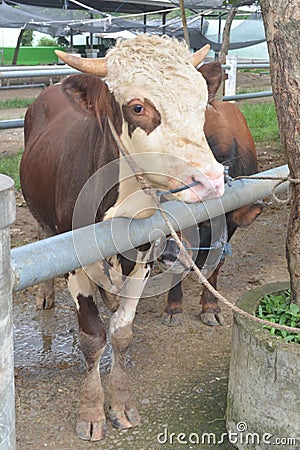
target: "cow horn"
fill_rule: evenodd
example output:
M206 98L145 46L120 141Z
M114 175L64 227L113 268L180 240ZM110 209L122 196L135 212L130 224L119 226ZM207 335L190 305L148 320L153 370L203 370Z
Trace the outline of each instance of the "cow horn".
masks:
M105 58L83 58L75 56L59 50L55 50L56 55L64 62L70 66L82 72L97 75L104 78L107 74L107 68Z
M196 67L204 60L208 53L210 49L210 45L208 44L206 44L206 45L194 53L193 54L193 65Z

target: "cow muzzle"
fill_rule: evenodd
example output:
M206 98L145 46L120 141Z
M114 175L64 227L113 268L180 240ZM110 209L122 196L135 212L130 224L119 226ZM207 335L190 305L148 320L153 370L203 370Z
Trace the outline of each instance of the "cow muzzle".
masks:
M162 272L167 271L173 274L181 274L189 270L180 260L180 250L177 244L174 239L170 237L167 239L165 248L163 252L158 259L158 263L159 267Z
M197 171L193 174L189 175L185 180L185 186L190 186L189 188L177 193L177 197L181 200L187 202L187 203L202 202L206 200L216 198L220 198L224 193L225 188L224 175L224 167L220 164L217 170L212 173L200 173Z
M225 187L224 186L224 174L217 176L208 178L207 176L199 178L195 177L191 177L191 178L187 180L187 184L194 182L199 182L193 186L186 192L190 198L190 202L197 202L220 197L224 194Z

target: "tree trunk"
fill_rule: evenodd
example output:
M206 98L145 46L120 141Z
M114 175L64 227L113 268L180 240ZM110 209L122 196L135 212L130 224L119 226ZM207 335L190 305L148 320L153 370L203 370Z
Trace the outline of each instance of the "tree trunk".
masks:
M183 32L184 38L189 48L190 46L190 41L189 36L185 10L184 0L180 0L180 7L182 23L183 28Z
M230 40L230 32L232 23L237 11L237 6L233 5L229 11L227 15L225 24L223 32L222 46L219 54L219 58L218 59L221 64L226 64L226 57L228 53L229 46Z
M270 61L271 78L274 98L277 114L282 145L287 158L291 178L298 179L298 183L292 183L292 201L286 243L288 269L290 274L291 288L291 301L300 305L300 181L300 105L299 101L300 95L300 62L299 55L300 37L299 33L300 25L300 0L260 0L268 46Z
M26 28L22 28L20 31L18 38L16 47L14 53L12 63L12 65L16 65L17 63L17 62L19 51L21 44L22 39L25 29Z

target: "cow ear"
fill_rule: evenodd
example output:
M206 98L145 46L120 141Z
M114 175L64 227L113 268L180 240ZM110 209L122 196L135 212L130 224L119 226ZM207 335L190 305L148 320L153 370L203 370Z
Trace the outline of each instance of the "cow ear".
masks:
M198 69L201 74L202 74L206 81L208 89L208 103L212 103L221 84L223 78L221 64L218 62L212 62L210 63L204 64Z
M232 218L235 224L236 225L240 227L245 227L250 225L261 213L265 205L261 202L257 202L257 203L239 208L232 213Z
M108 89L106 85L98 76L79 74L77 75L72 75L66 78L62 83L62 89L72 106L80 112L90 114L94 116L98 116L97 108L101 105L105 105L107 103L101 101L107 99Z

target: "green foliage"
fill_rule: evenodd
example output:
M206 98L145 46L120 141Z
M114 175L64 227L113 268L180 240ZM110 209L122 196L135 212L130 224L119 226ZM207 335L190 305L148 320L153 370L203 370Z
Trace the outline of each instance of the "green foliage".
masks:
M24 30L21 41L21 45L24 46L32 46L33 36L33 30L31 30L27 29L29 30Z
M248 125L254 138L255 142L280 141L280 137L276 112L274 102L270 102L260 103L255 104L246 103L240 106L241 111L245 117Z
M3 110L15 108L27 108L30 104L34 102L35 98L23 99L19 98L15 98L13 99L9 99L1 101L0 102L0 110Z
M56 38L57 42L57 45L63 47L68 47L70 44L68 40L63 36L60 36Z
M0 157L0 173L6 175L10 177L14 180L16 189L20 190L20 180L19 171L20 161L22 156L23 150L20 150L17 155L11 156L4 156Z
M38 42L37 46L46 46L44 47L55 46L53 47L57 46L57 41L54 39L50 37L41 37Z
M290 303L290 290L286 290L272 295L265 295L260 301L256 314L257 317L267 320L271 322L293 327L300 328L300 307L294 303ZM300 333L294 333L283 330L276 329L273 327L264 327L270 330L271 334L282 338L287 342L294 342L300 344Z

